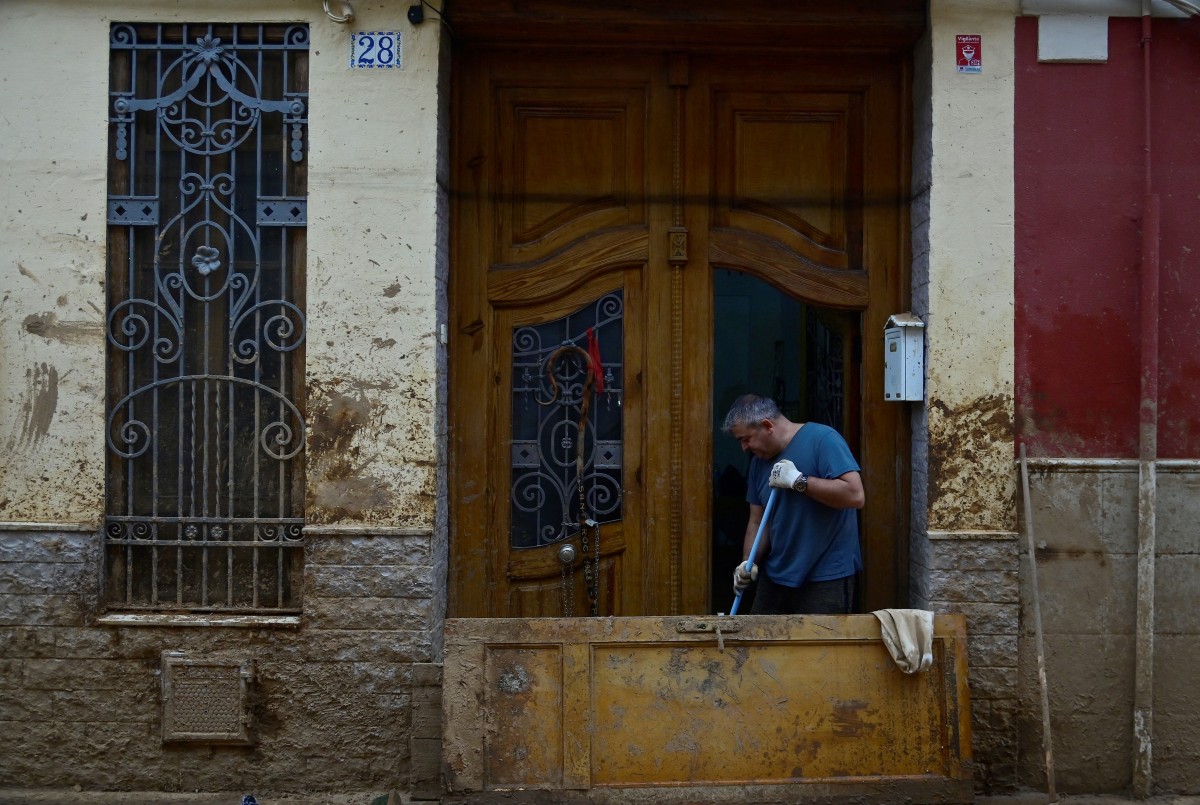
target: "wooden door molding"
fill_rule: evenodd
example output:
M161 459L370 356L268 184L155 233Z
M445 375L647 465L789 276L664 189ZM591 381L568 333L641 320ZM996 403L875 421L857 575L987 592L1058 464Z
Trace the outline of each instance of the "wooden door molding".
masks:
M668 49L744 49L754 58L771 49L793 52L812 49L867 52L907 51L925 31L925 0L845 0L839 3L765 0L658 0L654 3L605 2L601 3L570 0L455 0L444 5L457 44L501 43L542 46L571 46Z
M451 286L451 612L458 616L513 615L511 585L524 589L520 612L543 615L555 565L549 555L515 555L508 549L509 349L512 328L562 315L617 287L627 294L625 458L628 506L603 557L612 612L628 615L709 612L712 421L712 349L713 268L727 268L751 274L812 305L861 314L861 455L868 502L864 517L864 608L880 608L905 602L909 427L900 407L882 402L882 330L888 316L907 307L907 62L902 56L764 57L748 60L733 55L532 51L478 47L462 51L455 69L454 205Z
M572 244L572 248L521 264L495 266L489 274L487 284L487 296L493 305L500 307L543 302L571 292L578 288L586 278L569 270L573 266L582 262L594 267L593 276L618 271L627 266L644 264L649 252L649 234L643 225L597 233L583 242Z
M650 321L642 274L663 249L649 238L654 211L645 194L661 182L661 160L648 161L661 137L648 110L663 90L652 83L654 59L635 57L597 67L570 54L542 54L516 59L481 51L463 59L455 97L457 108L472 110L453 155L458 194L454 220L468 222L469 229L456 229L451 289L457 333L451 346L452 421L451 502L451 608L461 615L512 614L559 615L546 591L560 583L555 547L509 548L509 446L512 337L514 329L561 317L619 288L624 295L625 385L622 391L624 478L621 520L601 527L601 570L604 576L604 615L662 609L663 588L641 582L641 568L668 565L653 543L627 538L647 520L641 482L644 469L645 322ZM578 591L586 584L582 566L576 565L572 578Z
M908 132L908 61L896 56L858 57L844 59L766 58L751 62L731 56L697 61L692 72L688 127L699 151L714 155L707 176L690 174L689 197L711 197L710 227L701 237L708 264L750 274L809 304L861 313L861 465L869 503L862 513L865 569L862 587L864 612L906 601L909 468L908 412L884 400L882 388L883 330L889 313L908 309ZM694 297L712 296L708 272L695 275ZM752 153L771 155L766 164L752 165ZM690 383L704 384L707 377L695 373ZM689 339L713 336L698 329ZM836 131L843 138L841 146L831 139Z

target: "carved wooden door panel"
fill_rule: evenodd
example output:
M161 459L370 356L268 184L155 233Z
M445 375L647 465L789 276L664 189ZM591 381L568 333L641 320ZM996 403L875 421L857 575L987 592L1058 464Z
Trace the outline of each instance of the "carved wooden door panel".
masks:
M877 359L874 335L900 303L901 249L899 82L895 65L860 59L830 72L829 64L656 54L512 51L478 48L456 62L451 279L450 455L451 611L458 616L635 615L708 612L725 607L710 601L711 461L713 411L713 270L722 268L756 276L789 295L826 308L861 312L863 362ZM850 412L864 435L856 451L870 475L864 533L881 605L893 605L897 535L907 533L894 456L902 425L867 372ZM869 193L887 199L881 211L863 201Z
M556 616L566 614L636 614L662 606L643 599L641 569L653 561L641 531L646 518L642 445L648 312L644 278L655 251L650 236L655 207L648 195L664 165L654 149L652 59L581 59L494 53L470 55L455 67L466 77L459 82L455 185L461 195L456 208L452 332L452 606L467 615ZM564 545L574 552L574 561L564 562Z

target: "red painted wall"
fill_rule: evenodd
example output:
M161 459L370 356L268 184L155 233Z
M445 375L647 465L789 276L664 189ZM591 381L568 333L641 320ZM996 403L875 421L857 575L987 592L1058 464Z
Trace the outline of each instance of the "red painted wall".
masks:
M1138 455L1140 230L1144 189L1143 78L1140 18L1112 18L1109 25L1109 61L1105 64L1038 64L1036 18L1018 18L1016 36L1015 180L1016 184L1016 403L1018 436L1033 456L1130 458ZM1161 256L1159 454L1163 458L1200 456L1200 20L1154 20L1151 33L1153 190L1162 198Z

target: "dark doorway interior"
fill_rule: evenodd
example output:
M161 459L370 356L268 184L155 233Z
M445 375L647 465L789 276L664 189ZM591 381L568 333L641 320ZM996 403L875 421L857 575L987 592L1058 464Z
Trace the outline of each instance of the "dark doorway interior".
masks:
M795 299L754 276L720 268L714 273L713 438L712 490L713 508L712 536L711 613L728 612L733 600L731 577L734 566L740 561L747 517L746 480L750 458L729 435L721 431L724 417L735 398L747 392L771 396L790 420L821 422L842 431L856 456L860 456L858 423L859 313L818 308ZM742 614L748 613L753 599L753 587L738 606Z

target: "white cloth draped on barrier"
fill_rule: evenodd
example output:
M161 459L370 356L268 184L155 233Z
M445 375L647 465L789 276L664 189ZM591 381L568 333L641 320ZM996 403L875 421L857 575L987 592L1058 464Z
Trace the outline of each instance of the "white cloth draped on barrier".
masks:
M882 637L886 647L900 669L909 674L927 670L932 663L933 612L915 609L883 609L872 612L881 623Z

